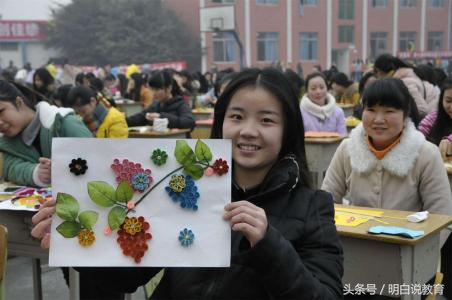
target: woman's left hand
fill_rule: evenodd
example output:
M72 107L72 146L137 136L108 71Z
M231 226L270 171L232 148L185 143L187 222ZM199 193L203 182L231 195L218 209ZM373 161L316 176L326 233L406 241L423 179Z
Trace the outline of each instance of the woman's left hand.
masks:
M268 224L266 215L265 211L261 208L247 201L238 201L230 203L225 206L226 213L224 214L223 218L231 223L232 230L241 232L247 238L253 248L260 240L262 240L267 230Z

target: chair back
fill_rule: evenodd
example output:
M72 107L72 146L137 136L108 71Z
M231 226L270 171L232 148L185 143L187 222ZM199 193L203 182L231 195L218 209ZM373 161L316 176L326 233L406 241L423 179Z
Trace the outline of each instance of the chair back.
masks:
M7 236L8 234L6 226L0 225L0 300L4 300L5 298L5 281L7 257Z

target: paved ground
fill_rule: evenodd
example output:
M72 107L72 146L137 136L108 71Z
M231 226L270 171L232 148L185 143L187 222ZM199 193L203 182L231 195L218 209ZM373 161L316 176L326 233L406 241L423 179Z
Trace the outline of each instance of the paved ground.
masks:
M33 299L32 263L31 258L21 257L13 257L8 259L7 265L6 288L6 300L18 300ZM44 261L42 267L43 300L64 300L69 299L69 290L64 280L62 272L59 268L49 268ZM136 293L132 295L132 300L145 300L143 289L140 288Z

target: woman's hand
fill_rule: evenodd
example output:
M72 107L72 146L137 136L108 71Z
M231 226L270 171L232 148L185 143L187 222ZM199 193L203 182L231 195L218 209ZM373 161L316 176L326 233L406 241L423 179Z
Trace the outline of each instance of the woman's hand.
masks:
M241 232L247 238L253 248L260 240L262 240L267 230L268 224L266 215L265 211L261 208L247 201L239 201L230 203L225 206L226 213L224 214L223 218L231 223L232 230Z
M47 158L43 157L41 157L40 159L39 157L39 162L38 167L37 174L40 181L45 184L49 184L50 186L51 180L51 160Z
M31 232L31 235L36 238L41 240L41 247L44 249L48 249L50 245L50 233L52 217L55 212L56 208L56 199L51 199L53 200L48 201L43 204L38 212L32 217L32 221L35 226L34 227Z
M152 113L146 113L145 118L149 121L153 121L155 119L160 117L160 113L156 113L154 112Z
M439 149L442 157L444 161L450 160L452 155L452 143L446 138L441 141L439 145Z

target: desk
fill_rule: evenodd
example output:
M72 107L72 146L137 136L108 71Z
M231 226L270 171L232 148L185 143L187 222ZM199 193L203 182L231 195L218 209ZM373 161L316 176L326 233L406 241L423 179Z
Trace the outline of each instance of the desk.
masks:
M143 109L142 104L139 102L133 102L127 101L127 102L119 100L115 102L116 103L118 110L125 113L126 117L133 115L142 111Z
M213 114L214 110L213 108L196 108L191 110L195 118L195 121L209 119L211 119Z
M344 112L345 118L346 118L353 115L353 112L355 105L351 104L342 104L338 103L338 105Z
M349 284L352 288L359 284L374 284L379 292L384 287L382 295L391 296L388 291L388 284L406 284L410 285L415 283L424 284L433 277L436 271L440 254L439 243L439 234L441 230L452 223L452 216L430 214L426 221L419 223L411 223L405 220L381 218L392 226L406 227L415 230L422 230L426 233L420 237L413 239L387 235L375 235L367 233L368 228L382 224L378 222L371 220L356 227L337 226L344 251L344 271L343 284ZM391 216L404 218L412 212L372 208L372 210L384 211L384 216ZM420 295L401 295L402 299L420 299ZM335 204L335 207L352 207L343 205Z
M191 134L191 138L196 139L209 139L210 137L213 123L213 119L207 119L203 120L197 120L196 122L196 126L192 132Z
M157 132L152 130L152 126L139 126L135 127L129 127L129 138L185 138L189 138L190 136L190 129L170 129L166 132Z
M305 144L306 154L309 171L315 173L314 183L313 187L320 188L323 182L324 176L324 172L327 170L335 152L344 137L327 137L325 138L305 138Z

